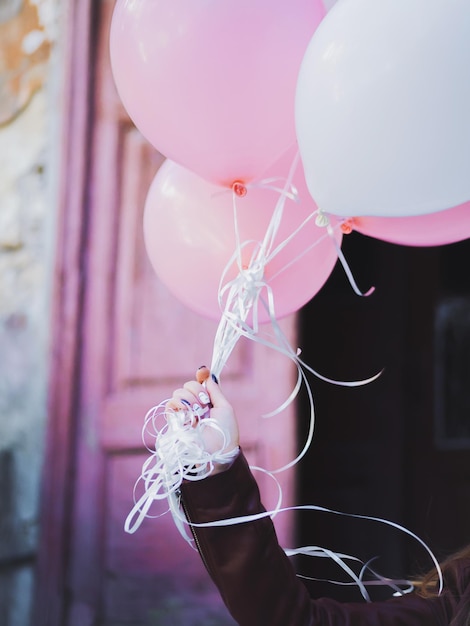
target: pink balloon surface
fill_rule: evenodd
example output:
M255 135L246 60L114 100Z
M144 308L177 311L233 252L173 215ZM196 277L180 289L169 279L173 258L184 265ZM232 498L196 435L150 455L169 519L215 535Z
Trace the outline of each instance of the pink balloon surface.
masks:
M110 32L110 56L115 82L124 107L143 135L165 156L218 184L230 186L234 180L252 181L295 143L294 102L297 77L303 55L310 39L326 12L322 0L185 0L116 0Z
M461 241L470 237L470 201L456 207L433 213L414 216L400 217L355 217L347 221L353 229L364 234L393 243L412 246L437 246Z
M177 298L193 310L208 318L220 320L221 315L218 293L221 277L236 248L232 192L207 181L168 159L161 167L151 185L147 196L144 217L144 233L147 252L156 274ZM338 258L335 243L323 227L316 226L314 217L296 233L292 240L266 264L264 279L271 287L274 295L275 317L279 319L298 310L318 292L330 274ZM253 250L263 239L280 194L276 191L261 187L248 188L245 196L236 198L240 242L250 242L242 251L242 266L248 265ZM295 231L317 208L307 190L300 164L293 182L298 191L298 203L291 199L286 200L280 227L274 243L273 249ZM292 159L290 155L269 171L267 175L287 177ZM234 262L226 275L225 281L234 279L240 273ZM269 321L269 314L260 306L259 323ZM341 231L337 228L336 243L341 246ZM265 289L261 295L266 299Z

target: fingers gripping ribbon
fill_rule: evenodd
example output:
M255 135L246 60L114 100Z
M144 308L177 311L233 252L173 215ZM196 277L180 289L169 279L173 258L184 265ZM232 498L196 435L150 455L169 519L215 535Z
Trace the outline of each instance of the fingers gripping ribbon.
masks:
M238 448L229 452L224 452L230 443L230 437L217 421L210 417L210 400L207 394L201 395L201 404L183 402L186 408L169 406L169 401L164 401L149 411L145 418L142 436L145 446L150 453L143 465L141 474L137 480L134 489L134 505L125 522L125 532L133 533L139 528L144 518L149 516L149 509L155 500L168 500L170 511L176 506L177 493L183 480L200 480L206 477L213 471L215 464L230 464L238 453ZM219 447L213 452L208 452L205 447L205 436L207 429L213 429L218 435ZM143 495L138 496L138 491L142 490L142 484L144 489Z

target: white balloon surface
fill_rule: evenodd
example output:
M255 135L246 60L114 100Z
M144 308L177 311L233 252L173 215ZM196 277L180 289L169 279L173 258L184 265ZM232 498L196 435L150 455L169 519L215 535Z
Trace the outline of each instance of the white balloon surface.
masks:
M304 57L298 79L296 98L296 131L309 190L318 206L327 212L343 216L367 215L398 216L426 214L456 206L470 200L470 1L465 0L340 0L331 9L315 32Z

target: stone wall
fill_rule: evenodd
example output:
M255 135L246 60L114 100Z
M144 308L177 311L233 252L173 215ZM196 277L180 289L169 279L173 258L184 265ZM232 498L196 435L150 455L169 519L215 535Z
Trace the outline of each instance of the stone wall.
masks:
M51 111L57 112L57 71L53 53L48 60L44 83L35 93L21 112L5 125L0 126L0 625L5 626L29 626L38 525L38 505L40 478L42 469L48 370L48 344L51 284L54 253L54 228L56 213L55 201L58 124ZM50 12L53 3L42 1L42 6ZM39 1L30 4L39 6Z

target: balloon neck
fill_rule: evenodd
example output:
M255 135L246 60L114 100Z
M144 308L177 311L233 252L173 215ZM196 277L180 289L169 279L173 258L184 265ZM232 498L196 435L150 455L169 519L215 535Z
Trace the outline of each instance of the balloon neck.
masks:
M354 229L354 220L352 219L348 219L350 220L345 220L341 223L340 228L343 234L347 235L351 233Z
M320 228L325 228L329 226L330 224L330 220L328 216L329 215L326 215L322 209L318 209L318 210L315 221L316 226Z
M234 181L232 185L232 189L235 195L239 196L237 197L242 197L246 196L247 192L247 188L245 184L243 182L239 181Z

